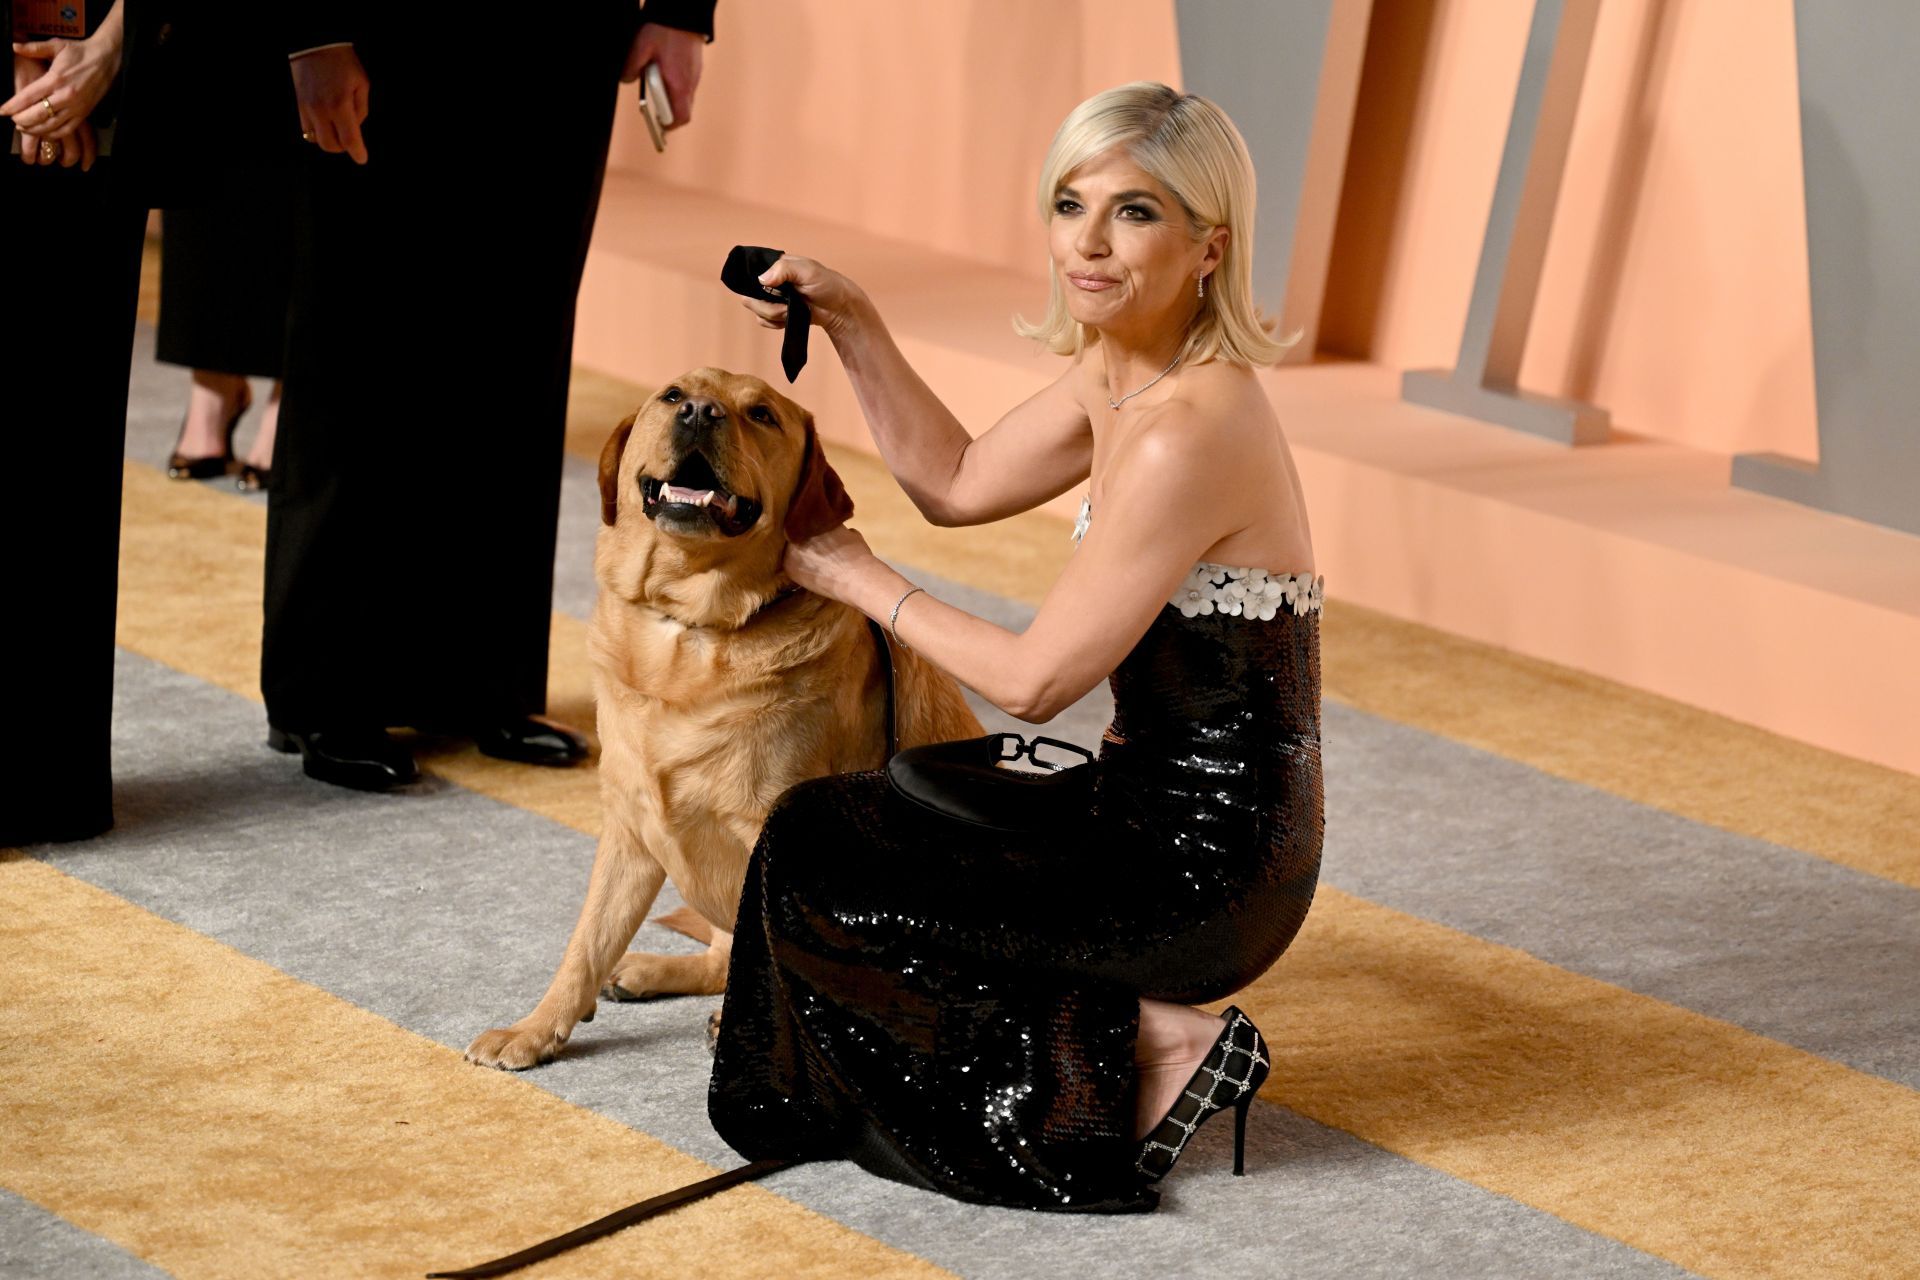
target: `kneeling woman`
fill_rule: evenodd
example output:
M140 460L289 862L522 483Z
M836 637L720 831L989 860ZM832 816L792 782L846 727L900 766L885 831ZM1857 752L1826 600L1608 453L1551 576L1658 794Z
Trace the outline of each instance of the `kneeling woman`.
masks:
M1066 839L998 835L899 798L879 770L820 778L790 790L768 817L753 855L738 923L709 1101L717 1131L749 1159L850 1157L874 1172L972 1201L1066 1211L1141 1211L1199 1123L1222 1109L1243 1110L1269 1069L1266 1042L1237 1009L1221 1019L1190 1006L1232 995L1272 965L1300 928L1317 880L1323 828L1318 642L1320 595L1299 483L1279 426L1253 372L1285 349L1263 328L1250 299L1252 168L1239 133L1213 103L1139 82L1102 93L1075 108L1057 132L1039 187L1052 265L1049 312L1025 331L1072 361L1060 377L974 441L905 362L869 300L853 282L806 258L783 257L761 279L798 288L837 347L887 465L930 521L950 527L1004 519L1089 481L1075 552L1026 631L1015 634L914 590L844 526L789 548L785 567L797 583L895 625L897 638L1015 717L1042 723L1109 678L1116 714L1100 746L1087 813ZM783 305L752 301L764 323L783 323Z

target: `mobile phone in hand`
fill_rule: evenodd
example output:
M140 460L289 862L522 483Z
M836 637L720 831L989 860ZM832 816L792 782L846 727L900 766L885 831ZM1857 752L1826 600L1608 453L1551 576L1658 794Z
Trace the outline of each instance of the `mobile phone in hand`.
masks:
M657 63L649 63L644 69L641 80L640 110L656 151L664 151L666 144L666 130L674 120L668 95Z

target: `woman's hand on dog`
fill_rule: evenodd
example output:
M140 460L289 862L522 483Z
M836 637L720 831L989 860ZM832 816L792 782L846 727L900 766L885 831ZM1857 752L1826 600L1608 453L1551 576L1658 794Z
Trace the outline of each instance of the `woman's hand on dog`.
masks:
M870 613L869 605L891 588L890 583L901 576L872 552L862 534L846 525L838 525L814 537L786 545L782 569L793 582L804 589Z
M837 337L858 322L861 310L869 305L863 290L849 278L811 259L788 254L781 257L757 278L771 291L784 284L792 284L810 304L812 323L825 329L830 337ZM767 328L784 328L788 308L784 302L746 299L742 302Z

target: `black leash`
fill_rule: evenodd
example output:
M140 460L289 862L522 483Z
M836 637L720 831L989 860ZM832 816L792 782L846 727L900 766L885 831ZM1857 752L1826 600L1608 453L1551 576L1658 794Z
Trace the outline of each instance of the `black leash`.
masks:
M886 684L886 758L890 760L898 749L896 715L895 674L889 642L884 628L876 620L868 618L869 627L875 638L879 661Z
M428 1273L428 1280L471 1280L502 1275L562 1253L689 1202L803 1162L796 1158L765 1159L674 1189L615 1212L590 1223L507 1256L464 1269Z

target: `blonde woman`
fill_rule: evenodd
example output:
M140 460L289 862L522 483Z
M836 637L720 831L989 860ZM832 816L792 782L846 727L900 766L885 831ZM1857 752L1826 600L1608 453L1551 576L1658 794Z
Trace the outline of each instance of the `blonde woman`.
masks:
M783 257L762 282L797 286L836 346L887 464L930 522L947 527L998 520L1088 483L1075 553L1024 632L1011 632L915 589L844 526L789 548L792 580L894 626L898 638L1014 717L1042 723L1109 679L1116 714L1100 745L1089 812L1068 839L1004 836L921 809L893 794L882 771L836 775L793 787L767 817L747 877L715 1060L709 1112L722 1137L751 1160L853 1158L872 1171L967 1200L1066 1211L1142 1211L1200 1122L1231 1108L1240 1123L1271 1062L1262 1035L1237 1008L1220 1018L1192 1007L1239 991L1276 961L1301 926L1317 880L1323 828L1318 643L1321 592L1296 468L1254 371L1284 351L1256 314L1249 291L1254 178L1241 136L1212 102L1144 81L1100 93L1075 109L1057 131L1039 186L1051 268L1049 310L1024 331L1069 360L1057 380L974 440L905 362L868 298L853 282L806 258ZM748 302L765 324L783 323L784 305Z

